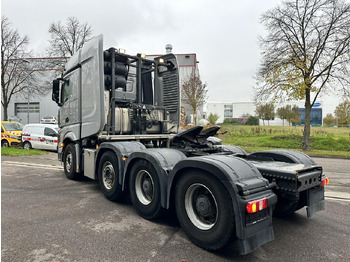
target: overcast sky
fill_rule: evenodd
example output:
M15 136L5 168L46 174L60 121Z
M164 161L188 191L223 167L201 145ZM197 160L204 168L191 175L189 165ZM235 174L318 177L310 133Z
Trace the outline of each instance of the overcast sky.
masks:
M93 0L62 0L58 1L42 0L1 0L1 13L8 18L21 35L28 35L30 39L30 45L37 56L43 55L48 45L49 35L48 30L50 23L59 21L66 22L67 17L74 16L82 23L86 22L92 26L94 35L104 34L104 48L114 47L119 48L125 48L129 54L143 53L148 54L158 54L165 53L165 44L173 44L173 53L177 54L190 53L196 52L202 81L208 83L208 101L235 102L250 102L253 97L254 75L260 60L260 52L257 37L266 33L259 21L262 13L280 4L282 0L256 0L244 1L222 0L211 1L203 0ZM324 113L333 112L338 100L323 97L324 107Z

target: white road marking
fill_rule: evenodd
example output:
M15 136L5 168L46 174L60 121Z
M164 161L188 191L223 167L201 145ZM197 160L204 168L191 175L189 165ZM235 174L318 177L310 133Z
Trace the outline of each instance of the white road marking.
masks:
M31 163L20 162L10 161L2 161L1 164L4 165L4 164L6 165L22 167L29 167L45 169L60 170L61 170L64 168L60 166L50 165L41 164Z

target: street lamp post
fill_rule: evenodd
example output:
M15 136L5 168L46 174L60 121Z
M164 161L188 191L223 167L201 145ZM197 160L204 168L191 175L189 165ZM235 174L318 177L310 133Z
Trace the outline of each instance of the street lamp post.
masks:
M25 59L21 60L26 63L27 63L28 67L28 72L26 81L27 85L27 96L28 94L27 101L27 124L29 124L29 120L30 104L30 96L29 81L28 81L30 73L29 72L29 67L30 61Z

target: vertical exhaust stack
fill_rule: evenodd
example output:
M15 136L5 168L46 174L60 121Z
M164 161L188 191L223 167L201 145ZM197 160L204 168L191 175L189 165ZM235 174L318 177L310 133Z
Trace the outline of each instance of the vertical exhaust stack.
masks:
M174 47L170 44L168 44L165 46L166 52L166 54L171 54L172 52L172 48Z

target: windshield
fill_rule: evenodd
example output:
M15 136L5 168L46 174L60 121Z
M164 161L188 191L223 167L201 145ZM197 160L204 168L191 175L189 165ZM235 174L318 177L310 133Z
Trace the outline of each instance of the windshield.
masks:
M17 123L11 122L13 123L2 123L4 127L6 130L7 131L22 131L23 129L23 125L21 123Z

